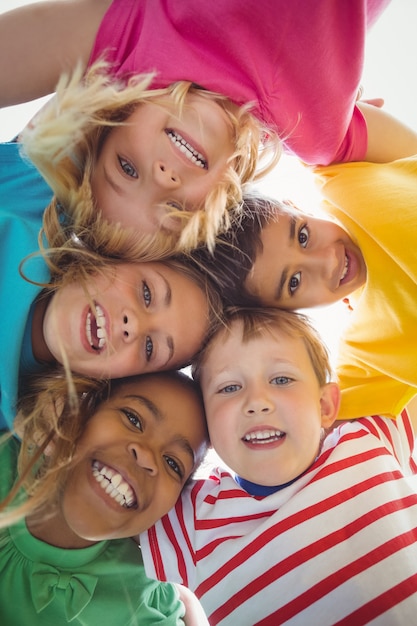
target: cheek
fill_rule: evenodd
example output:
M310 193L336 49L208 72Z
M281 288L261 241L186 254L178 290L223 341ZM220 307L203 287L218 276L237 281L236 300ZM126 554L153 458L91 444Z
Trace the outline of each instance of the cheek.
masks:
M209 433L212 445L215 447L223 447L225 436L228 436L228 433L235 430L235 422L234 415L236 411L233 401L225 401L215 402L211 405L206 406L207 421Z
M145 518L142 520L144 530L148 528L154 524L166 514L170 509L174 507L182 491L182 487L179 483L177 484L170 480L168 481L163 481L154 492L154 494L151 505L148 507Z

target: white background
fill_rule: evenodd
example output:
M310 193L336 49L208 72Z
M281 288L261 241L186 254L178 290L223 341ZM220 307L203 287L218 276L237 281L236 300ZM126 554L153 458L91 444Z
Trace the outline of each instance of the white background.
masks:
M391 0L391 3L375 25L368 36L363 78L364 98L379 97L385 98L385 109L411 126L417 129L417 99L416 76L417 54L417 0ZM267 194L281 198L290 198L306 211L316 213L319 203L310 174L301 167L294 159L284 156L274 172L259 187ZM345 307L339 303L330 307L315 310L310 313L333 354L336 348L337 338L346 319ZM9 140L20 130L40 106L42 101L29 103L0 110L0 141ZM28 4L33 0L0 0L0 13L22 5ZM0 41L1 53L7 55L7 50L2 50ZM323 107L327 101L323 93Z

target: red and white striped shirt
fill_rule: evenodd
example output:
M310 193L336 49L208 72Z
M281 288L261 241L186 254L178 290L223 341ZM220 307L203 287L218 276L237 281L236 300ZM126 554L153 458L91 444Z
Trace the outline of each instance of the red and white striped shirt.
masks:
M241 488L230 473L221 469L214 469L209 478L195 481L185 489L175 508L152 528L141 536L142 553L148 576L182 583L191 588L200 599L211 624L241 626L290 624L295 625L376 624L401 625L415 622L417 613L417 467L412 457L414 436L407 414L404 410L396 421L375 417L362 418L339 426L326 438L321 453L311 468L295 482L268 497L252 497Z

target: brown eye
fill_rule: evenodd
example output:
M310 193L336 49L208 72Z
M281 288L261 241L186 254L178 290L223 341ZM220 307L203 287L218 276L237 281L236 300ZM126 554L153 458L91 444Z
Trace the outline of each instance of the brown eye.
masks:
M290 295L293 295L299 287L301 282L301 274L302 273L298 272L291 277L288 283L288 288Z
M303 248L305 248L308 242L309 236L309 231L307 226L303 225L300 229L298 235L298 240L300 244Z

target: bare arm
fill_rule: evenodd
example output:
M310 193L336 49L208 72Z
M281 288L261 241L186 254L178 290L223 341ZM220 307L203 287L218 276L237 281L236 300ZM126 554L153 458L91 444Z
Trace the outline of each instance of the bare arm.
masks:
M357 104L364 116L366 120L368 131L368 148L365 160L377 163L389 162L401 158L403 158L417 154L417 133L379 107L358 100Z
M185 607L185 613L184 622L186 626L209 626L209 622L199 601L195 595L187 588L181 585L177 584L177 586L180 596L180 598Z
M86 67L98 28L111 0L50 0L31 4L0 14L0 107L8 106L35 99L53 92L62 71L70 71L80 60Z
M409 403L406 408L408 408L407 409L417 438L417 394Z

